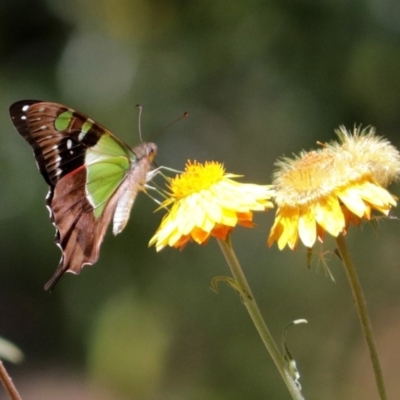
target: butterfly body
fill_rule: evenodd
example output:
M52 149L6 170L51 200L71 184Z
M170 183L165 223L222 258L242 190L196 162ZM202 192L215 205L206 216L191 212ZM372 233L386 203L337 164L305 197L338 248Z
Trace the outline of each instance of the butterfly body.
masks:
M130 211L138 193L152 176L152 162L157 150L156 145L152 143L142 143L132 149L108 130L88 117L61 104L35 101L15 102L10 108L10 115L17 130L26 139L33 149L39 170L50 187L46 200L52 222L56 229L55 241L62 251L62 256L57 270L45 287L46 291L53 287L65 271L78 274L84 265L92 265L97 261L101 245L108 226L113 218L113 233L118 235L124 228L129 218Z

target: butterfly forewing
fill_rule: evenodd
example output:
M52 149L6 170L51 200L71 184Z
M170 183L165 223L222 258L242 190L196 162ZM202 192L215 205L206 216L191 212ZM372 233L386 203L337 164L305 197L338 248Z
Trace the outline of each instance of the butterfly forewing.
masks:
M83 114L60 104L30 100L14 103L10 108L10 114L17 131L32 145L39 170L50 187L46 202L53 223L56 228L55 241L62 251L60 263L54 275L44 288L51 289L65 271L79 273L83 266L95 263L98 259L100 246L112 217L114 214L114 234L119 233L125 225L137 193L144 186L157 147L151 143L143 143L132 150L123 142L106 129Z
M83 114L75 111L61 104L30 100L14 103L10 108L10 114L13 122L18 131L30 144L33 148L39 169L47 182L51 185L55 185L58 179L85 164L85 155L88 148L94 149L99 141L103 136L112 138L98 150L110 156L134 156L127 145L113 135L106 129Z

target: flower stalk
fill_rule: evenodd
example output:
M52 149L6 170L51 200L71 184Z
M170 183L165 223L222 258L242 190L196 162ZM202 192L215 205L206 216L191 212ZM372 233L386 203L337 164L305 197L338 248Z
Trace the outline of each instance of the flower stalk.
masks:
M252 292L242 269L232 247L232 246L229 234L225 240L217 239L218 243L225 258L230 268L232 274L241 290L240 289L242 300L265 346L272 358L279 372L291 395L293 400L302 400L304 399L299 389L290 374L287 368L283 357L274 341L270 332L262 316Z
M10 399L11 400L21 400L21 398L11 378L7 372L1 360L0 361L0 379Z
M369 353L369 355L372 365L380 400L387 400L387 396L381 367L372 330L372 328L367 309L365 299L359 279L354 265L350 256L346 242L343 235L339 235L336 239L336 243L349 281L356 307L362 330L367 346Z

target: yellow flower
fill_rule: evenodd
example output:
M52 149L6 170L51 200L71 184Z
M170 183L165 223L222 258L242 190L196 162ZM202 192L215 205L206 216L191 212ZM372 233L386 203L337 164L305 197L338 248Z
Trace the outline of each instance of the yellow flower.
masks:
M272 208L273 204L269 201L272 193L271 187L266 185L244 184L231 179L239 176L232 174L226 174L224 168L220 163L214 162L199 163L195 161L187 163L184 172L169 181L170 194L168 199L163 202L164 207L170 208L168 213L163 219L160 226L150 241L149 245L155 244L157 252L166 246L182 248L190 241L194 241L200 244L205 244L211 235L224 240L237 224L247 227L253 227L252 216L252 211L263 211L268 208Z
M278 170L275 174L273 182L276 190L275 201L278 207L275 220L268 239L269 247L276 241L281 250L287 245L292 249L296 248L299 238L306 247L312 248L317 238L322 242L325 231L335 237L341 233L345 234L350 222L357 226L363 218L369 220L374 209L386 215L396 203L396 198L385 189L392 181L398 179L400 172L400 153L386 139L376 136L373 128L361 130L355 127L353 135L342 126L337 132L340 141L323 145L322 149L302 153L294 159L284 159L278 162Z

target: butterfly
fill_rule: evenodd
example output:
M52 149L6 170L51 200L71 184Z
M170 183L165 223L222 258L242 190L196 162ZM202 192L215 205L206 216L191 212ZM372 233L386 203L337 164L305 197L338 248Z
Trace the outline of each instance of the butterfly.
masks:
M49 186L46 205L50 213L50 218L56 229L55 242L62 252L61 260L53 276L45 285L45 290L51 290L65 272L79 274L84 265L92 265L98 260L100 247L108 227L113 218L113 235L120 233L126 226L133 204L138 193L156 173L151 164L158 149L154 143L145 142L131 148L107 129L83 114L61 104L31 100L24 100L12 104L9 110L12 121L20 135L27 140L32 147L38 168Z

